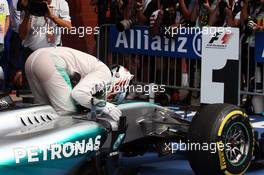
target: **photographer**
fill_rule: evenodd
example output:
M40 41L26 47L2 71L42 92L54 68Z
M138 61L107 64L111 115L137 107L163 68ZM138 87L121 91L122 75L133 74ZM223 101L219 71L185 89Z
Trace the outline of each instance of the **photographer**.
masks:
M23 46L28 47L32 50L36 50L39 48L51 46L55 46L61 43L61 37L59 32L53 33L57 36L51 36L48 32L46 36L40 35L41 30L48 31L48 28L51 27L53 28L58 27L64 28L71 29L71 19L69 15L69 10L68 3L64 0L44 0L41 2L46 3L47 9L46 13L44 15L46 16L36 16L29 14L31 13L27 9L22 12L21 17L22 22L19 28L19 34L21 38L23 41ZM33 32L37 30L39 32ZM28 1L26 0L21 0L24 1ZM55 37L53 38L50 37Z
M56 45L61 45L61 28L64 32L65 29L70 30L72 26L71 23L71 18L69 15L69 8L68 3L64 0L20 0L18 6L21 11L21 19L22 23L20 24L19 31L19 35L22 40L22 44L24 48L23 51L23 66L26 61L29 55L34 51L40 48L58 46Z

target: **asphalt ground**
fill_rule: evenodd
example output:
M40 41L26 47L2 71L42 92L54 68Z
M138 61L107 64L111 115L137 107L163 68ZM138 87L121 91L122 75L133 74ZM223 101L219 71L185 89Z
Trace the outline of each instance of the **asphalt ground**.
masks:
M133 157L126 158L126 157L121 158L120 163L121 169L122 167L122 175L195 175L190 166L185 154L176 154L168 156L162 157L158 157L158 155L154 153L148 153L143 156ZM259 163L251 166L246 175L263 175L264 173L264 163Z

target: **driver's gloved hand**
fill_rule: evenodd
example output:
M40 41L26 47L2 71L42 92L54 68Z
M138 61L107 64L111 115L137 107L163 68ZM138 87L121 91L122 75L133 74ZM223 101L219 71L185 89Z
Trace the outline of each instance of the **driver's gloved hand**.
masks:
M101 111L103 113L111 117L113 120L118 121L119 121L119 119L122 115L121 109L120 111L114 104L112 104L107 102L106 101L104 106L97 105L97 109Z

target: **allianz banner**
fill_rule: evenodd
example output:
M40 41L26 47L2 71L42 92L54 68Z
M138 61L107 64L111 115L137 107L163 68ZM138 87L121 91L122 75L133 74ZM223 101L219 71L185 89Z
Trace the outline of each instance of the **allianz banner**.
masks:
M119 32L114 25L110 26L109 47L109 52L114 52L123 53L144 55L155 56L182 57L197 59L201 59L201 44L202 46L201 35L198 28L193 29L183 28L176 33L173 38L168 38L164 36L157 36L151 37L150 35L149 28L144 26L137 26L123 32Z
M257 62L264 62L264 32L257 32L255 36L255 54Z

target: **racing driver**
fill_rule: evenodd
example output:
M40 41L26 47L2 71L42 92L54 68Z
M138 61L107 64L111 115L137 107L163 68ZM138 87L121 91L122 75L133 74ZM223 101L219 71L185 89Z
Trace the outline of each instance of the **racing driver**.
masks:
M114 104L107 102L105 94L102 99L94 96L100 92L106 92L104 91L112 82L118 83L115 78L113 82L112 74L107 66L95 57L80 51L65 47L52 47L48 48L43 48L36 51L30 55L25 66L26 75L36 103L45 104L51 104L55 109L55 110L61 114L77 112L76 103L86 108L91 109L92 104L91 100L93 97L96 109L103 113L108 115L117 122L122 114L121 112ZM129 82L133 76L128 72L123 74L120 80Z

